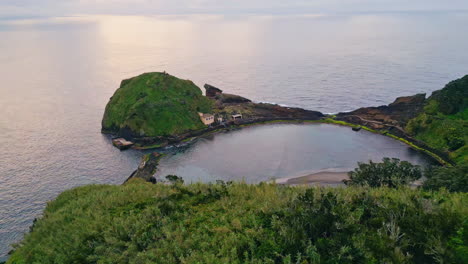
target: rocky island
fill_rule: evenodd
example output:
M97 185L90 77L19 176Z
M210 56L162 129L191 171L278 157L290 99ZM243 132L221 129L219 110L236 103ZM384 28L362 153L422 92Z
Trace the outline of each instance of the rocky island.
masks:
M158 73L146 73L136 77L122 81L120 88L114 94L107 105L102 122L102 132L115 135L135 143L134 148L151 148L164 146L180 142L186 139L221 129L228 129L234 126L278 120L320 120L325 116L319 112L264 103L255 103L248 99L235 95L223 93L220 89L210 85L205 85L206 97L202 92L193 82L177 78L166 73ZM205 115L214 119L206 122L200 119Z

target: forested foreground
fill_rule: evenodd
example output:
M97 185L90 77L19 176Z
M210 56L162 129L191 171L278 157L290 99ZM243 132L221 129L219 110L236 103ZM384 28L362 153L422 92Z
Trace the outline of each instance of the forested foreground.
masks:
M376 188L353 186L342 188L292 187L269 184L250 185L241 183L196 184L186 185L179 182L170 185L162 183L152 184L136 179L122 186L100 185L84 186L64 192L55 200L49 203L42 218L37 221L22 243L18 245L7 263L353 263L468 263L468 195L464 193L451 193L445 190L431 191L400 186L393 188L384 187Z

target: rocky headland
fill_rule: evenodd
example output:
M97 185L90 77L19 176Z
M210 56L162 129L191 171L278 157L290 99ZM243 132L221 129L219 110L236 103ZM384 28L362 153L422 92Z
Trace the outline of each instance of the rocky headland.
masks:
M265 103L255 103L248 99L237 95L226 94L220 89L210 85L205 85L206 96L202 96L202 91L193 82L177 78L166 73L146 73L139 76L123 81L120 87L111 98L106 107L102 123L102 132L113 135L135 143L132 148L154 148L179 143L187 139L199 136L212 131L230 129L237 126L269 121L288 120L304 120L315 121L326 117L321 112L298 108L284 107L278 105ZM214 121L205 125L200 119L200 114L212 116Z

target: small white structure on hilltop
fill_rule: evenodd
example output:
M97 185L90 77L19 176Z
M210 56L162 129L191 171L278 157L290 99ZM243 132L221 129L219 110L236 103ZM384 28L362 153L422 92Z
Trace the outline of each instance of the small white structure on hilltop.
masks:
M210 114L206 114L198 112L200 113L198 113L199 115L201 120L205 125L209 125L213 123L214 123L215 120L214 115Z

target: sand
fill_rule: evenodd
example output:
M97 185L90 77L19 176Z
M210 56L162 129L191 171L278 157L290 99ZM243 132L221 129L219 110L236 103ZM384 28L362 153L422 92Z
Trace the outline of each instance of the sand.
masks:
M275 181L280 184L293 185L313 184L316 185L341 185L343 184L342 180L349 179L347 172L319 172L299 177L279 180Z

